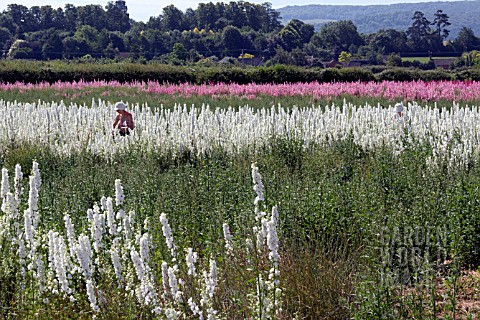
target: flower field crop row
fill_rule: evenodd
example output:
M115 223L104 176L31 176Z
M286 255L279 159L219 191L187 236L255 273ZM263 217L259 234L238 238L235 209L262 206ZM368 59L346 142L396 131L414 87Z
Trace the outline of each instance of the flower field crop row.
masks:
M435 108L426 108L414 103L408 105L404 118L396 118L393 106L356 106L346 103L341 106L330 105L325 108L286 109L280 106L256 110L246 106L235 110L231 108L211 110L208 106L194 107L176 106L172 109L157 109L136 105L131 107L136 124L136 128L131 136L121 137L113 134L111 127L113 116L113 106L101 100L90 107L41 102L37 104L0 102L0 111L4 116L1 121L0 138L1 144L5 147L10 143L31 143L49 147L58 154L69 155L80 150L99 155L110 159L129 146L136 146L145 151L153 151L161 153L171 153L175 156L186 152L200 156L207 155L219 148L231 155L246 150L254 152L270 147L269 143L276 137L299 140L305 149L352 137L354 142L366 150L388 147L398 154L407 144L419 144L428 143L432 148L432 156L428 160L431 165L446 158L452 164L466 165L470 161L477 161L480 148L480 110L477 106L464 107L454 104L450 110Z
M453 101L475 101L480 99L480 81L434 81L430 82L420 81L401 82L393 81L372 82L324 83L313 82L309 83L265 84L250 84L242 85L231 83L205 84L201 85L185 84L164 84L156 82L138 82L125 84L114 81L104 81L88 82L80 81L71 83L53 83L25 84L20 82L12 84L0 83L0 91L18 90L22 92L29 90L53 89L57 90L74 89L81 90L87 88L135 88L142 92L161 95L175 95L183 97L200 96L239 96L251 99L259 95L265 95L274 97L297 96L311 96L318 99L327 97L354 96L374 97L391 100L438 101L443 99Z

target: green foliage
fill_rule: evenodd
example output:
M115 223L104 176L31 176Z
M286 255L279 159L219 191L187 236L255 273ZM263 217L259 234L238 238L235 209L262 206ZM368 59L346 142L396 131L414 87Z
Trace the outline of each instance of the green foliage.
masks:
M204 70L200 73L198 78L196 80L197 83L234 83L245 84L251 82L244 70L238 67L226 67L224 68L208 68Z
M348 62L352 59L352 55L350 53L343 51L339 54L338 61L344 63Z
M391 69L385 70L381 72L377 75L377 79L381 81L385 80L390 81L411 81L417 79L419 79L419 71L400 68L395 68L397 69Z
M251 59L255 57L253 54L247 53L243 53L245 54L241 54L239 57L239 58L246 59Z
M358 32L356 27L351 20L344 20L340 21L330 22L326 24L320 29L319 34L318 42L320 42L324 48L329 48L334 49L338 51L346 51L348 52L351 46L358 46L362 45L364 41Z
M457 50L462 51L468 51L472 50L477 47L480 43L480 39L476 37L473 30L464 26L460 31L456 39L455 38L454 46Z
M282 42L283 48L289 51L297 47L300 47L304 44L309 42L314 33L314 27L299 20L294 19L289 21L279 33L279 36Z
M240 31L237 27L232 26L228 26L223 29L221 38L224 46L228 54L234 56L238 55L242 48L245 48L244 40L242 35Z
M468 52L464 53L460 59L462 63L463 66L470 67L480 68L480 51L475 50Z
M386 63L387 66L392 67L398 67L402 66L402 59L399 54L393 53L391 53L388 57Z
M421 79L425 81L449 81L453 79L453 75L450 73L442 69L438 69L434 70L427 70L421 73Z
M435 69L435 64L433 60L431 59L427 59L426 62L422 62L418 60L407 60L402 62L402 66L404 67L421 69L422 70L430 70Z
M150 60L172 52L175 43L181 43L189 52L192 48L204 56L219 55L233 55L227 51L236 51L240 49L252 49L258 52L264 51L266 42L259 42L257 48L250 42L258 37L266 37L280 28L279 14L267 3L260 5L247 2L222 4L222 3L203 5L184 13L173 5L166 6L158 17L151 17L148 22L136 22L130 19L125 1L110 1L105 8L99 5L87 5L78 7L71 5L56 10L49 6L34 6L30 8L22 5L12 5L0 14L0 50L11 51L10 58L21 59L74 59L89 54L95 57L124 58L126 53L138 60L141 56ZM173 64L177 64L185 59L174 57L169 61ZM19 47L14 42L20 39L25 43L23 47ZM232 56L238 56L239 51Z
M198 8L183 12L172 4L164 7L161 14L144 22L135 22L129 18L125 1L113 1L103 7L99 5L74 6L70 5L56 10L49 6L34 6L30 8L22 5L12 5L0 14L0 45L5 52L4 56L14 59L42 60L61 59L77 60L87 54L96 59L121 59L141 62L160 61L173 65L182 65L189 63L211 64L214 55L221 61L226 57L237 57L246 50L263 59L267 66L278 64L304 66L322 66L321 62L336 57L343 51L362 58L373 64L383 64L383 55L393 53L461 52L478 48L479 40L472 28L464 27L458 32L452 29L452 34L458 34L458 39L450 39L449 19L452 4L442 4L442 10L431 9L431 4L421 4L430 10L419 11L416 7L412 25L408 28L412 10L410 4L401 4L410 7L407 15L405 10L401 10L404 16L399 18L398 13L387 8L388 16L383 11L380 18L370 18L367 23L375 27L367 33L356 26L366 13L363 5L360 14L356 5L345 9L341 6L305 6L307 16L331 12L320 18L301 18L297 16L289 16L289 11L297 11L297 8L283 8L287 13L285 26L281 25L279 11L273 10L270 3L256 4L247 2L213 3L200 3ZM174 46L180 43L189 54L179 56ZM432 25L422 12L435 12ZM406 65L431 70L432 65L411 65ZM452 21L464 21L463 17L452 15ZM462 1L462 9L471 7L470 3ZM388 23L401 23L403 27L393 27ZM313 25L322 21L317 33ZM368 7L369 12L379 8ZM350 59L341 57L342 62ZM358 12L352 15L346 12Z
M13 83L20 81L27 83L36 83L43 82L54 83L60 81L69 82L82 80L87 81L101 80L125 82L144 81L157 81L167 83L194 83L198 84L210 82L241 83L288 83L317 81L321 82L344 81L371 81L394 80L400 81L419 80L450 80L476 79L477 73L473 70L454 71L440 70L419 70L422 69L433 69L431 60L428 64L414 63L409 64L416 69L377 67L348 67L323 69L315 68L305 68L289 65L277 65L262 67L237 67L233 61L233 66L218 65L212 58L199 60L193 68L187 65L183 66L175 66L159 63L148 62L144 59L143 63L125 62L117 62L110 60L97 60L88 55L80 56L76 61L59 61L45 62L4 60L0 62L0 82ZM176 58L179 64L186 64L184 60L179 59L190 52L185 52L179 44Z
M365 82L370 81L374 81L376 80L374 74L369 70L364 68L358 67L347 67L349 68L344 68L338 69L339 79L341 81L350 82L359 81L363 81Z
M187 51L183 45L184 44L179 43L175 43L173 47L173 50L171 54L172 58L177 59L181 61L185 61L187 58Z
M273 74L273 82L278 83L290 83L301 82L305 81L304 77L303 76L304 74L300 68L295 67L291 66L279 65L275 65L273 68L274 73Z
M473 70L465 70L457 71L455 74L455 78L462 81L467 80L476 81L480 81L480 71L479 69L475 69Z

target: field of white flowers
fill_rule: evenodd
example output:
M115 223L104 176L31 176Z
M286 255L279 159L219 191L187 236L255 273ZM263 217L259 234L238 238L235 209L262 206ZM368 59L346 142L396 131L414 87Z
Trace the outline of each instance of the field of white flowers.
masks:
M75 227L68 213L63 216L63 232L58 231L58 225L49 229L39 224L42 213L37 204L42 182L38 162L33 162L32 173L29 177L28 204L21 204L23 172L19 165L15 166L14 187L10 190L8 169L2 169L1 191L0 252L11 260L11 267L18 268L21 290L30 303L48 304L51 297L56 296L74 303L79 299L88 299L93 318L97 316L106 300L106 294L97 283L104 283L106 278L115 281L118 290L125 293L126 298L135 298L138 304L148 309L152 315L169 319L187 318L210 319L228 318L228 314L220 314L214 307L213 300L219 279L215 257L211 257L204 263L205 269L200 269L198 253L191 248L178 248L167 217L163 212L160 216L161 229L168 252L161 262L161 266L155 265L151 259L153 245L149 218L139 222L133 211L127 213L123 210L124 198L123 188L119 179L115 180L115 197L101 197L98 203L85 212L86 228ZM252 210L256 223L252 230L252 238L247 238L241 246L234 242L228 223L223 224L224 259L236 259L241 252L247 253L244 270L255 270L257 283L250 295L252 316L259 319L272 319L281 315L281 288L279 283L277 223L278 217L277 207L273 207L270 215L262 210L264 200L262 179L257 166L252 164L252 182L256 197L253 202ZM179 275L179 264L187 269L186 280Z
M391 316L408 319L420 311L424 317L438 316L437 297L429 287L414 297L398 293L405 284L413 286L423 280L437 283L436 271L445 272L446 261L454 261L448 281L458 281L461 268L474 265L478 255L478 180L480 149L480 107L454 104L449 108L408 103L401 118L396 115L395 104L355 105L350 103L304 108L281 106L211 108L207 105L150 106L143 104L128 105L137 126L131 135L122 137L112 133L113 107L109 101L93 100L90 106L50 102L24 103L0 101L0 149L2 164L0 228L1 316L8 318L40 317L83 318L233 319L348 318L370 319ZM420 298L430 300L428 308L410 304ZM453 311L442 315L456 315L456 296L452 298ZM262 180L259 167L269 173ZM479 315L474 307L468 315ZM246 162L250 168L245 176Z
M432 148L432 157L427 161L434 166L439 158L448 158L451 164L463 166L468 162L478 160L480 141L480 111L478 106L461 106L454 103L450 109L408 103L404 118L395 117L395 107L390 105L356 106L346 102L339 106L332 105L307 108L286 108L279 105L256 110L248 106L211 110L208 105L196 106L176 105L172 108L155 108L138 104L130 106L136 123L135 133L126 138L112 135L113 105L104 101L92 102L91 106L69 105L39 102L35 104L0 101L0 113L4 115L0 132L0 141L4 149L9 144L30 143L48 147L58 154L69 155L80 150L111 159L130 146L135 145L143 150L176 155L186 152L201 156L210 154L218 147L232 155L245 149L254 152L268 148L272 138L295 139L301 141L304 148L308 149L315 145L323 145L352 136L355 143L365 150L373 150L380 147L389 147L399 153L407 143L421 144L428 143Z

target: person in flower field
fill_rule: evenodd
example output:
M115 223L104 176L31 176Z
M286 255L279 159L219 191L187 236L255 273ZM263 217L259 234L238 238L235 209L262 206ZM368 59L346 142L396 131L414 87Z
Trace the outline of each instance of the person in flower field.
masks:
M406 115L404 115L404 106L402 102L400 102L395 104L395 108L396 112L394 116L397 119L406 121L410 118Z
M404 103L400 102L395 104L395 112L393 116L393 124L394 126L399 125L403 127L409 131L411 131L411 124L410 117L405 113L405 109L403 104Z
M116 132L123 136L129 135L132 129L133 131L134 127L134 123L132 114L127 111L126 112L127 106L125 103L121 102L117 102L115 105L115 111L117 111L117 115L115 118L113 125L114 133Z
M410 120L410 117L405 114L405 110L403 104L403 102L397 102L399 103L395 104L395 113L394 117L401 120L406 121Z

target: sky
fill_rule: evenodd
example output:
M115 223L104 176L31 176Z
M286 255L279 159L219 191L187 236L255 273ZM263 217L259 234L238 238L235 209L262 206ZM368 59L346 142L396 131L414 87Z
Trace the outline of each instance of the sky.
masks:
M171 1L173 0L125 0L130 18L136 21L148 21L151 16L157 16L161 14L163 8L172 4L184 12L188 8L196 9L199 3L206 3L211 2L215 3L220 2L228 3L231 0L209 0L203 1L181 0ZM36 6L49 5L55 8L59 7L64 8L65 4L69 3L78 6L82 6L92 4L97 4L105 7L110 0L101 1L97 0L2 0L0 4L0 11L6 10L8 4L16 4L23 5L27 7ZM382 5L398 3L414 3L439 1L437 0L362 0L360 4L358 0L296 0L294 4L299 5L315 4L330 5ZM257 1L253 0L247 1L253 3L259 3L270 2L275 10L292 4L292 0L267 0ZM452 1L462 1L460 0L449 0Z

